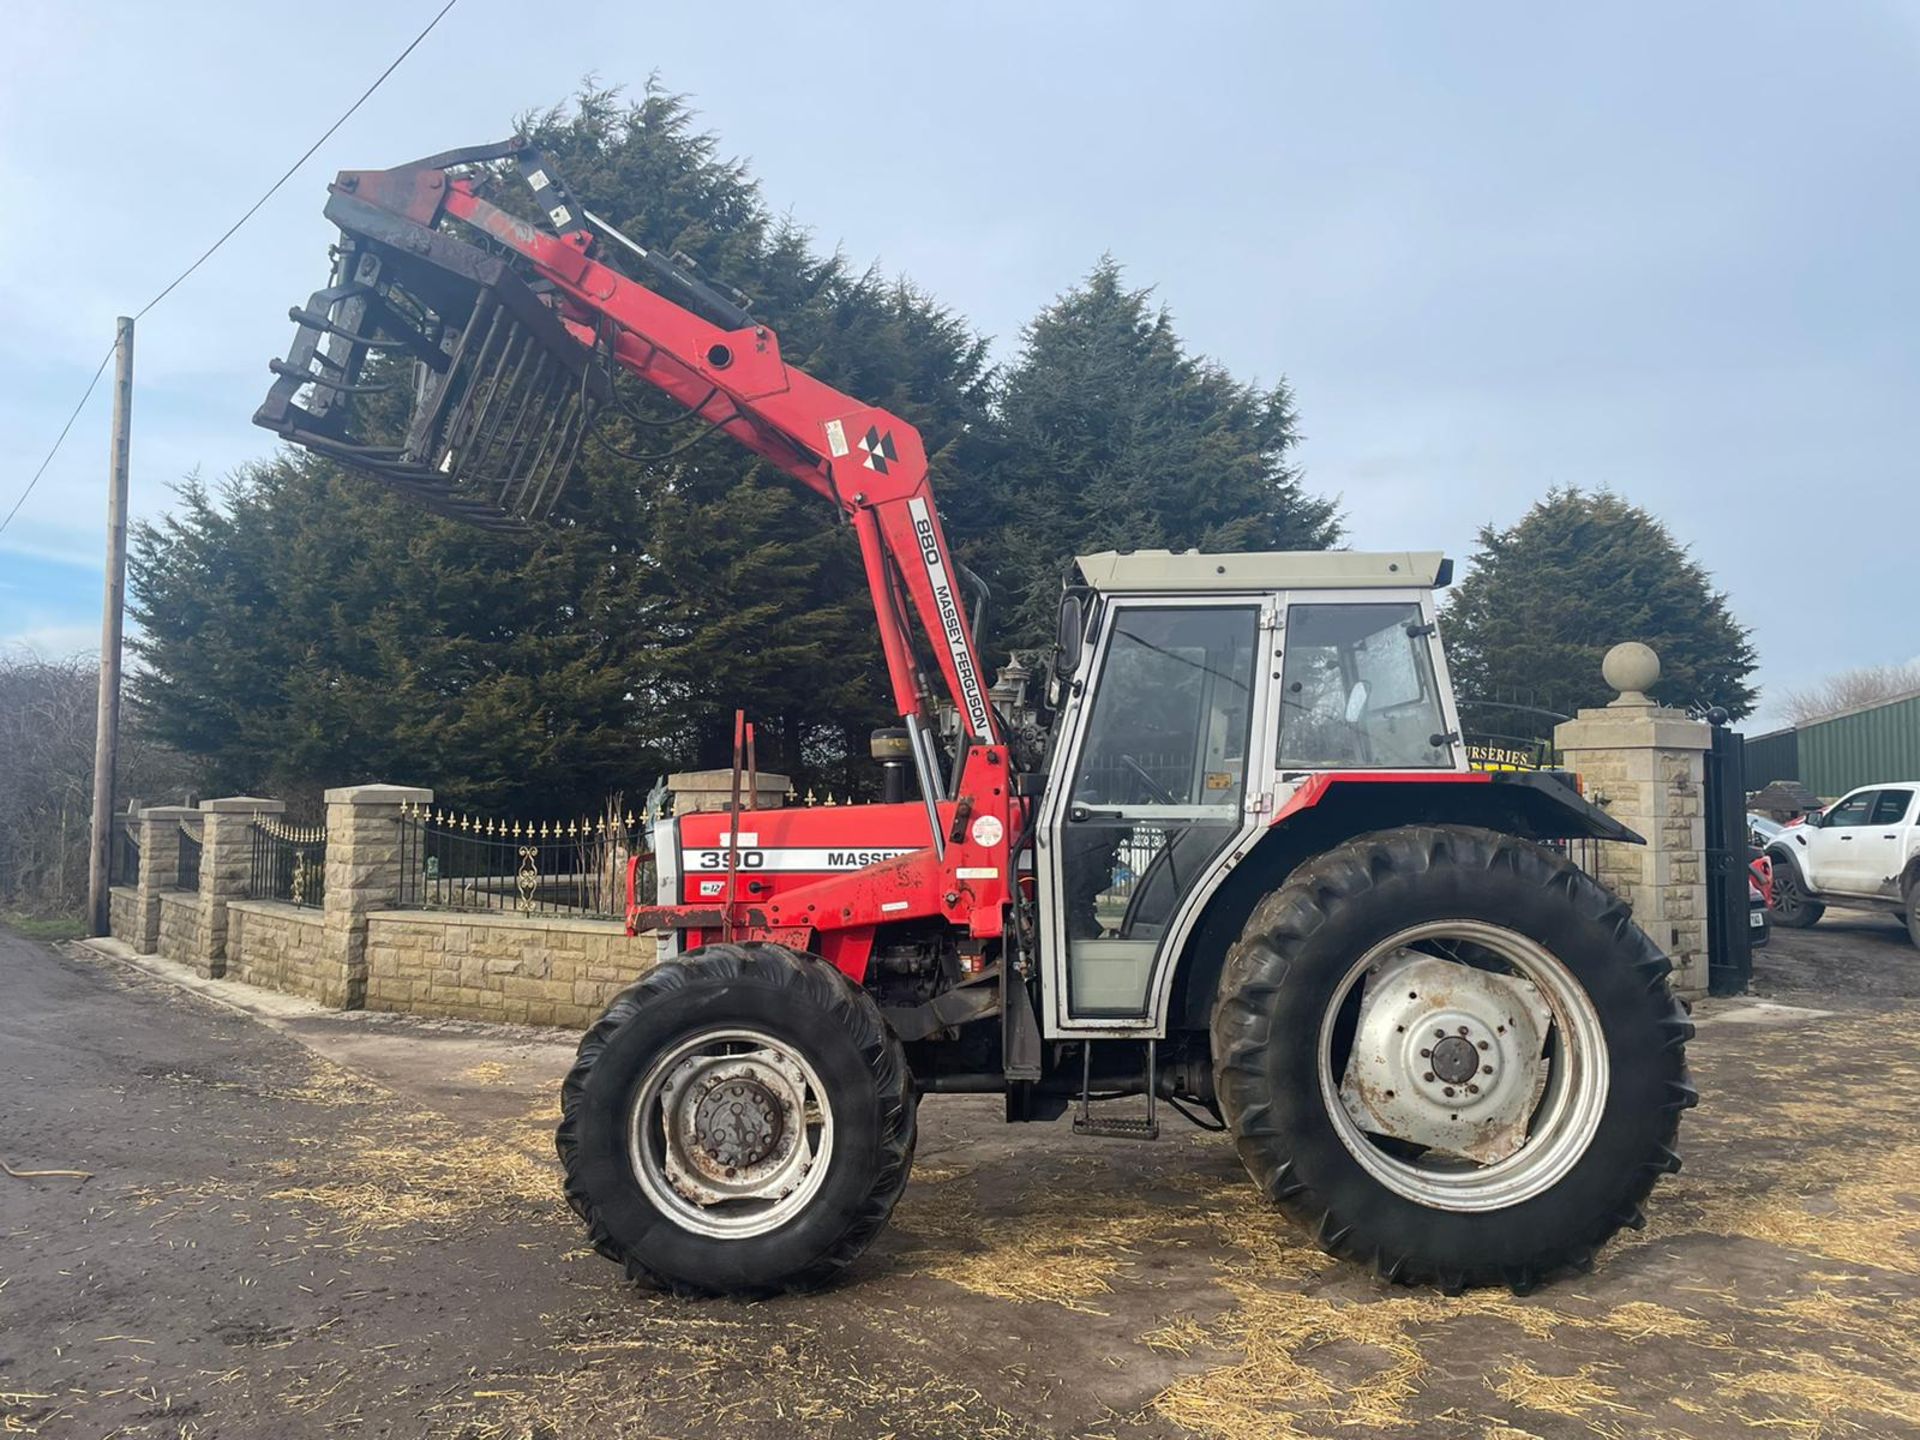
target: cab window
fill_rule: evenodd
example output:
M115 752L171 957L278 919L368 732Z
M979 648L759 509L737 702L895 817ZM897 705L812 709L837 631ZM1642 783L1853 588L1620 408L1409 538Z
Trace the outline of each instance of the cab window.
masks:
M1874 825L1898 825L1905 820L1912 799L1913 791L1903 789L1888 789L1881 791L1872 811L1870 823Z
M1822 822L1821 829L1850 828L1863 826L1869 823L1869 816L1878 791L1865 791L1842 800L1829 811Z
M1292 604L1284 628L1278 763L1284 768L1452 768L1454 761L1453 738L1447 735L1434 674L1431 637L1416 603Z

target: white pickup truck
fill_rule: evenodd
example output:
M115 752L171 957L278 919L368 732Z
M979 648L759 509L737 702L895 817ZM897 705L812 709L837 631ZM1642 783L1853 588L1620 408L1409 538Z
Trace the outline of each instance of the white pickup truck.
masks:
M1774 868L1773 917L1778 923L1795 928L1813 925L1829 903L1894 911L1904 916L1915 944L1920 946L1920 785L1919 781L1877 785L1854 790L1831 806L1780 832L1769 841L1767 851Z

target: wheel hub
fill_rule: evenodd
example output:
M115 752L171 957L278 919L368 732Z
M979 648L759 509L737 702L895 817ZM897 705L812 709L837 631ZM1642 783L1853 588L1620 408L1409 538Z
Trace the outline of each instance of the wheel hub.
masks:
M1526 1143L1528 1122L1543 1093L1549 1071L1542 1053L1553 1014L1537 987L1523 978L1470 967L1413 950L1401 950L1375 967L1366 978L1353 1044L1339 1096L1348 1114L1365 1132L1423 1146L1430 1151L1489 1164L1517 1152Z
M781 1101L758 1079L742 1077L713 1085L700 1100L694 1110L695 1139L711 1160L722 1167L741 1169L759 1164L772 1155L785 1127Z
M661 1135L660 1164L666 1182L681 1199L704 1211L733 1202L778 1202L795 1193L813 1168L815 1157L807 1126L818 1117L818 1105L809 1106L809 1078L792 1056L770 1047L733 1054L694 1054L676 1063L659 1085L654 1103Z
M1464 1084L1479 1071L1479 1056L1475 1043L1463 1035L1442 1035L1430 1050L1430 1064L1439 1081L1450 1084Z

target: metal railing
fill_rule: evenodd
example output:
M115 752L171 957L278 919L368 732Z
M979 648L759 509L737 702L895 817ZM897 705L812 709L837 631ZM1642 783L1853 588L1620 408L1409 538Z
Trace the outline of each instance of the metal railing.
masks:
M115 819L109 851L109 883L116 886L135 887L139 880L141 854L135 826L138 822L130 817L122 816Z
M574 916L578 918L622 918L625 913L628 870L634 856L642 861L636 887L643 903L650 901L656 884L643 821L632 814L616 813L558 821L498 820L409 803L401 808L401 907Z
M252 899L277 900L308 908L320 908L324 898L326 834L324 825L302 826L266 816L256 816L252 822L248 897Z
M201 823L183 820L179 822L178 855L173 889L180 892L199 893L203 844Z

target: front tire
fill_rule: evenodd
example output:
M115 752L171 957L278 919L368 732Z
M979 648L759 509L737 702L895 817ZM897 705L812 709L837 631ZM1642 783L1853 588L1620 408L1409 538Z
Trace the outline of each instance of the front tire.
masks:
M1500 1283L1524 1292L1563 1267L1584 1267L1619 1226L1642 1224L1641 1204L1659 1175L1675 1170L1679 1113L1696 1102L1683 1055L1693 1028L1667 987L1668 964L1619 901L1561 857L1526 841L1470 827L1412 827L1363 836L1306 864L1255 909L1227 962L1212 1020L1216 1089L1240 1155L1259 1187L1334 1254L1373 1265L1385 1278L1449 1289Z
M566 1194L598 1252L622 1264L631 1280L677 1293L751 1295L818 1288L838 1275L882 1229L907 1181L916 1138L916 1103L905 1055L871 998L826 961L773 944L711 945L656 967L620 995L585 1036L564 1086L556 1145L566 1173Z
M1789 858L1776 857L1774 867L1774 890L1771 908L1773 921L1789 928L1804 929L1815 925L1825 913L1825 904L1814 899L1807 890L1794 861Z

